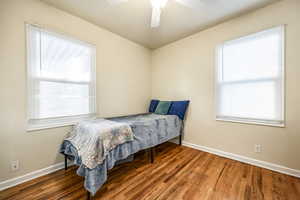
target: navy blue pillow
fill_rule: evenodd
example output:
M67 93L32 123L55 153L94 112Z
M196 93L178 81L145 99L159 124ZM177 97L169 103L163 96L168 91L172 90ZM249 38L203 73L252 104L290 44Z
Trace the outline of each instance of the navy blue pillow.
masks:
M159 103L159 100L152 99L154 100L151 100L149 108L149 112L153 113L154 111L155 113L156 108Z
M187 101L172 101L172 103L168 113L170 115L177 115L180 119L184 120L185 114L190 101L186 100Z

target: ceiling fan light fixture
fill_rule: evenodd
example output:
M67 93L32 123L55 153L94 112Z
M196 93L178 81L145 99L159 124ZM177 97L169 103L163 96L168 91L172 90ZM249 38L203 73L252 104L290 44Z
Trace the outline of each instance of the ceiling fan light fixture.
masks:
M165 7L168 1L169 0L151 0L151 4L153 8L160 8L161 9Z
M155 28L159 27L160 23L160 18L162 9L165 7L168 1L169 0L151 0L152 9L151 24L151 28Z

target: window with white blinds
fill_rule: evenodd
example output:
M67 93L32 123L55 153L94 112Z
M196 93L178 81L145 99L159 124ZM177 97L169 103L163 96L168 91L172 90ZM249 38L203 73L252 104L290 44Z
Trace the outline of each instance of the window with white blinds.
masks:
M47 128L74 124L84 118L88 118L95 115L96 111L95 76L95 47L89 44L55 33L43 29L32 25L27 25L27 51L28 85L28 130Z
M267 125L284 126L284 25L234 40L226 42L219 46L217 52L216 96L216 119L220 120L251 123L255 123Z

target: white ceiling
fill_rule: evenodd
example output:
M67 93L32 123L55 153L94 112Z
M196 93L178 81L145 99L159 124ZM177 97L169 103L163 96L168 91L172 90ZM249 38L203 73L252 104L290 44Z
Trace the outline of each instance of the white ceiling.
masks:
M111 5L105 0L40 0L82 18L88 21L140 44L149 48L154 49L182 38L229 19L258 8L265 6L279 0L201 0L202 6L196 9L186 7L178 3L174 0L170 0L162 11L160 28L150 29L151 9L150 0L132 0L116 5Z

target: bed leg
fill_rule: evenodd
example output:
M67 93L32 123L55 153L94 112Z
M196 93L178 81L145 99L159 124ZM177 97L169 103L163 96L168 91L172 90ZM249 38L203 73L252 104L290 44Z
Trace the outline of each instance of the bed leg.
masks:
M182 146L182 135L180 133L179 138L179 145Z
M67 162L67 155L64 154L64 158L65 162L64 165L65 163L65 169L66 171L68 167Z
M154 163L154 149L155 151L154 147L151 147L150 150L150 157L151 163Z
M87 200L92 200L91 194L88 190L87 193Z

